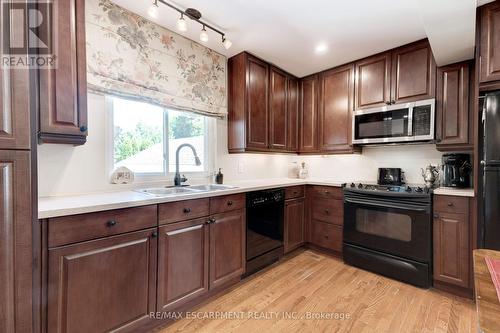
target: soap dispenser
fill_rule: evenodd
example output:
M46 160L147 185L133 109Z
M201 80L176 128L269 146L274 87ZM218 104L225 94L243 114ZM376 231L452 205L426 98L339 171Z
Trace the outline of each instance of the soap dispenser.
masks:
M221 171L221 168L219 168L219 170L217 174L216 175L215 180L216 184L223 184L223 175Z

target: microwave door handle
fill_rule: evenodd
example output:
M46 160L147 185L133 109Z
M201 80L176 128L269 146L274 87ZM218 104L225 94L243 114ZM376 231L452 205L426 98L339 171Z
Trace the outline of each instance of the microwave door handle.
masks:
M401 209L414 211L423 212L429 211L427 207L418 207L407 205L400 205L392 203L380 203L370 200L362 200L358 199L344 198L345 202L355 204L360 204L368 206L372 206L386 208Z
M408 112L408 136L413 136L413 106L410 106Z

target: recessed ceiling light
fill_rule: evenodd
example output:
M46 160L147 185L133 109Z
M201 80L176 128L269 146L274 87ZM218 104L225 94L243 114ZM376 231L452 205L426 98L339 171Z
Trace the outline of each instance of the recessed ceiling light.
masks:
M326 43L322 42L322 43L317 44L315 48L315 53L318 54L322 54L326 52L328 48L328 45Z

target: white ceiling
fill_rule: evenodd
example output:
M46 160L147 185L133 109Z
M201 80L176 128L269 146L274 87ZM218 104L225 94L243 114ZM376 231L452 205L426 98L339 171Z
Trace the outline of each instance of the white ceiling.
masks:
M473 58L476 5L481 5L493 0L465 0L317 0L301 1L279 0L175 0L174 4L182 8L193 7L201 11L203 15L202 19L225 32L233 44L229 50L225 50L220 43L220 36L209 31L210 39L207 46L230 57L244 50L251 52L299 77L313 73L414 41L428 37L438 65L443 65L462 60ZM160 14L158 20L152 20L176 32L178 14L170 8L160 4ZM113 2L145 17L152 0L113 0ZM189 28L183 35L198 42L200 26L193 21L188 20ZM321 43L327 44L327 50L320 54L315 54L315 47Z

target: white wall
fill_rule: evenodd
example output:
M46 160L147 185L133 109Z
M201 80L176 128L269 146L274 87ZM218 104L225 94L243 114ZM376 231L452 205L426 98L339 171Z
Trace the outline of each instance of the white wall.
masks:
M289 164L293 161L305 161L309 167L310 177L327 178L340 182L357 181L376 181L377 167L401 167L405 172L408 183L422 183L419 169L430 163L440 164L441 155L433 145L381 147L365 148L363 154L349 155L310 156L257 154L227 154L227 120L217 120L217 143L216 168L222 167L225 177L225 181L264 178L276 178L287 177ZM105 106L104 97L89 93L88 108L89 136L86 144L78 147L46 144L38 146L39 196L50 196L119 190L132 187L127 185L110 185L106 171L106 157ZM153 184L134 184L133 187L148 186ZM172 180L166 180L164 184L170 184ZM209 181L209 179L200 179L195 181Z

